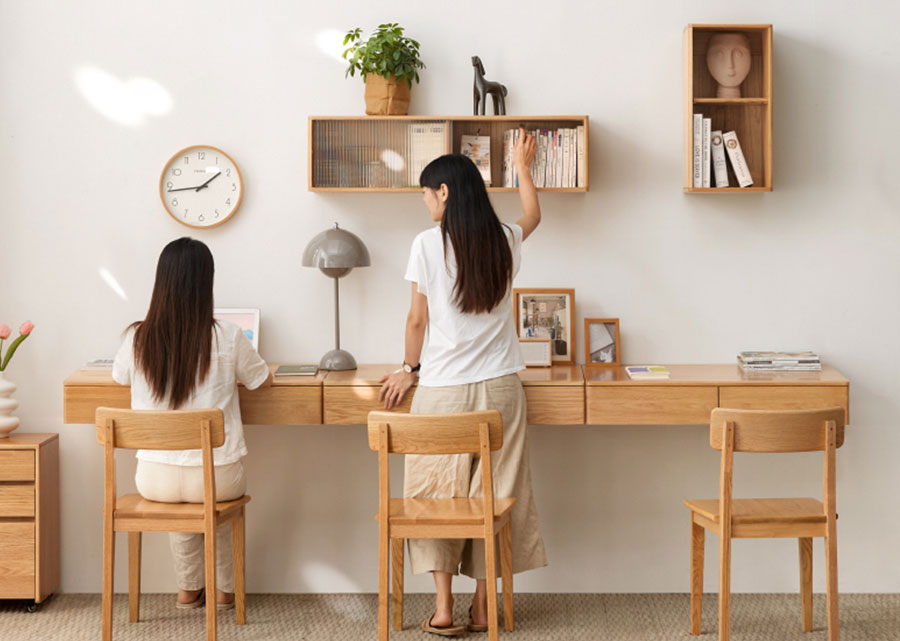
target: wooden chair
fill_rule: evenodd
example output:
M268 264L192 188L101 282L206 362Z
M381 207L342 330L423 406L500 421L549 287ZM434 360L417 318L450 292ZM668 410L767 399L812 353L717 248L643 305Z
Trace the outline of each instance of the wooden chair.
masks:
M824 537L826 554L826 580L828 640L839 640L838 612L835 471L836 450L844 441L844 409L837 407L817 410L789 410L783 411L714 409L711 416L710 447L722 451L719 500L688 500L683 503L691 510L691 634L700 634L705 530L714 531L720 538L718 640L729 640L731 538L798 538L803 632L812 631L812 537ZM824 451L823 501L812 498L732 499L733 452L802 452Z
M111 641L114 586L115 532L128 532L129 554L129 621L139 621L141 532L188 532L205 534L206 625L208 641L216 640L215 561L215 530L228 522L232 522L232 531L236 621L239 626L245 624L245 568L244 561L245 505L251 498L246 495L231 501L215 503L215 482L212 448L221 446L225 440L223 412L219 409L156 411L127 410L99 407L96 412L97 441L105 448L105 471L103 551L102 640ZM145 500L138 493L116 497L115 448L169 450L202 449L204 504L164 503Z
M513 631L512 561L510 512L516 498L493 498L491 452L502 448L502 418L497 410L453 414L403 414L379 411L370 412L368 416L369 447L379 454L379 605L378 624L380 641L388 640L389 557L393 557L393 582L394 630L403 630L403 545L406 538L421 539L484 539L485 557L487 580L489 641L498 640L498 618L495 535L499 535L505 630ZM482 499L468 498L428 499L390 499L389 453L412 454L479 454L481 458L483 495Z

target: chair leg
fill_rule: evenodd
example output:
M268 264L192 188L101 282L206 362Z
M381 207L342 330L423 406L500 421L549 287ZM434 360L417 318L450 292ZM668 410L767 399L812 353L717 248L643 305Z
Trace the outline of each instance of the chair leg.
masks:
M828 525L828 533L825 538L826 558L826 589L828 636L828 641L839 641L838 589L837 568L837 546L835 525L833 519Z
M389 575L390 567L390 562L389 558L390 550L390 543L389 536L386 530L379 537L379 586L378 609L378 633L379 641L388 641L389 635L389 601L390 579Z
M396 539L391 538L392 584L393 624L393 630L398 631L403 631L403 603L404 561L404 547L405 539L400 538Z
M142 536L141 532L128 532L129 581L129 621L133 623L139 622L141 578L141 562Z
M498 641L499 637L498 622L497 582L495 542L492 537L484 542L486 570L487 594L487 609L489 641Z
M731 540L730 536L720 536L719 580L718 623L719 628L718 635L719 641L729 641L730 635L730 572L731 550Z
M511 531L511 523L507 522L505 526L499 532L501 572L503 597L504 627L507 632L512 632L514 628L513 578L512 566Z
M207 641L216 641L217 636L216 579L216 560L215 523L208 523L204 532L205 562L205 576L206 598L205 609L206 617Z
M102 641L112 641L112 617L114 589L115 534L112 523L105 518L104 523L103 541L102 614Z
M813 545L812 538L804 537L798 539L799 545L800 592L802 609L802 628L803 632L812 632L813 609L812 598L813 594L812 585L813 568L812 557L812 549Z
M234 592L236 625L244 625L246 621L246 594L245 571L245 511L241 506L239 513L231 522L232 532L233 564L235 594Z
M690 631L692 635L700 635L702 626L702 606L704 563L705 529L694 521L693 514L691 512L691 543L690 610Z

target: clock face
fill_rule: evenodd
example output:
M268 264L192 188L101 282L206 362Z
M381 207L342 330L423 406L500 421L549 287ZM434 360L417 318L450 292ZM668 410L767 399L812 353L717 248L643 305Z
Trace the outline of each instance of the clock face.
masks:
M222 151L213 146L191 146L176 153L165 166L160 179L160 196L167 211L178 222L194 228L206 228L216 226L227 220L233 215L241 201L243 190L241 175L234 161Z

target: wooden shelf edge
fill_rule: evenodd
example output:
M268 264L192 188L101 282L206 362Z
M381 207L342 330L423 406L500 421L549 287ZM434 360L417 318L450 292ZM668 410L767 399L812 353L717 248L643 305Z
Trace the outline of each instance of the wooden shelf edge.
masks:
M745 188L736 187L718 188L704 188L686 187L682 189L686 193L709 194L712 193L746 193L769 192L773 191L772 186L764 187L758 187L752 186Z
M377 193L421 193L421 187L407 188L374 188L352 187L341 188L337 187L309 187L307 191L314 192ZM537 192L587 193L588 187L577 187L575 188L537 188ZM518 188L487 187L488 193L505 192L518 192Z
M339 120L343 121L356 120L363 120L374 121L378 120L389 121L494 121L502 122L508 121L557 121L561 120L570 121L589 121L589 115L482 115L433 115L422 114L416 115L379 116L357 115L342 116L340 115L308 116L308 121Z
M710 98L696 97L692 99L694 104L727 105L735 105L739 106L744 105L768 105L768 99L763 97L731 98Z

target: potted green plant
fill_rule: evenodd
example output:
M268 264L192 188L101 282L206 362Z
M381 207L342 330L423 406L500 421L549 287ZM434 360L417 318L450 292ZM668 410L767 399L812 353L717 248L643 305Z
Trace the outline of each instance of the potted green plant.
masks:
M354 76L358 71L365 84L366 114L371 115L406 115L408 111L412 81L419 82L418 70L425 67L419 56L419 43L403 35L404 29L396 23L379 24L367 40L362 40L362 30L358 28L348 31L343 42L344 46L351 45L343 52L343 57L349 64L345 76Z

